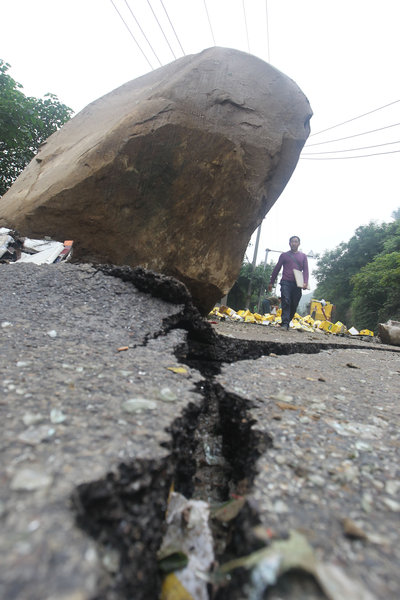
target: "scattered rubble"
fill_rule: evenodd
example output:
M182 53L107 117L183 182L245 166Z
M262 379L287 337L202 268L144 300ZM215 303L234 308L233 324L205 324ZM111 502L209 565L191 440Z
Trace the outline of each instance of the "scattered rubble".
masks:
M58 263L58 262L70 260L72 256L72 252L73 240L67 240L63 242L54 241L47 237L44 239L32 239L22 236L17 232L1 226L0 231L0 263L32 263L37 265L44 264Z
M374 334L371 330L365 329L359 331L353 327L349 329L340 321L333 323L327 320L322 320L314 319L311 315L301 316L296 312L290 324L290 328L296 330L302 330L308 332L326 333L336 335L347 336L345 335L374 338ZM232 321L248 323L274 327L281 327L281 308L273 313L267 313L263 315L256 313L251 313L249 309L236 311L224 305L220 305L214 307L207 317L211 318L216 317L222 320L228 319ZM399 333L400 331L400 322L399 324Z

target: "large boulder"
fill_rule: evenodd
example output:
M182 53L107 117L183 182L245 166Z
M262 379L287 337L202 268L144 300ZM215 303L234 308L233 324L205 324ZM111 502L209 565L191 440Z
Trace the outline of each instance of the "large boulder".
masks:
M187 285L197 306L205 312L230 289L237 277L249 239L288 182L309 133L310 105L298 86L284 74L254 56L232 49L212 48L195 55L187 56L122 86L89 105L49 138L32 161L0 201L0 223L32 237L47 235L59 240L74 239L74 259L145 267L177 278Z

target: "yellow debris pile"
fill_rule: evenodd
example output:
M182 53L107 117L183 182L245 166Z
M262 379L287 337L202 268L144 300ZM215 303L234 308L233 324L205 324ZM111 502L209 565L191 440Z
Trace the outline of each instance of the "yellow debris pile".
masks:
M335 335L349 335L374 336L373 332L367 329L359 331L353 327L348 330L346 326L340 321L333 323L327 320L313 319L310 314L303 317L296 313L290 324L291 329L303 330L309 332L322 332ZM209 314L209 318L216 317L223 320L227 319L232 321L257 324L260 325L278 327L281 323L281 309L277 310L276 314L271 313L267 313L263 315L256 313L251 313L249 309L236 311L224 305L219 306L215 306Z

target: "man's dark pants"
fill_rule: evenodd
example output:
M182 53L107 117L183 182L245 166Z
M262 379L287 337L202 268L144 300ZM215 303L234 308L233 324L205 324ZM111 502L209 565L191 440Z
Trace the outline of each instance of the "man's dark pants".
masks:
M281 315L283 327L288 327L296 311L297 307L302 295L302 290L297 285L295 281L286 281L284 280L280 282L281 288L281 301L282 315Z

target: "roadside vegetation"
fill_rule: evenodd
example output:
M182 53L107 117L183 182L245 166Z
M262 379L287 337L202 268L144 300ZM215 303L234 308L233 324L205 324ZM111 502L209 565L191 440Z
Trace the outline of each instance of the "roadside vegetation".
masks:
M260 264L255 267L253 272L253 265L247 261L244 261L241 268L238 278L228 294L227 303L229 307L238 310L242 309L246 306L249 287L251 281L251 294L249 304L252 310L258 303L261 290L261 298L265 297L265 292L269 282L272 271L275 265L273 264Z
M358 328L366 328L377 331L378 322L385 322L389 319L400 320L400 208L392 213L393 222L379 224L372 222L365 226L359 227L349 241L341 244L332 250L326 251L317 262L317 267L313 273L317 280L318 285L314 293L315 298L328 300L336 306L336 318L344 323L352 323Z
M22 85L14 80L8 73L10 65L0 59L0 197L4 194L22 171L35 155L39 146L53 133L72 117L72 109L61 103L54 94L46 94L43 100L33 97L28 97L21 91Z

